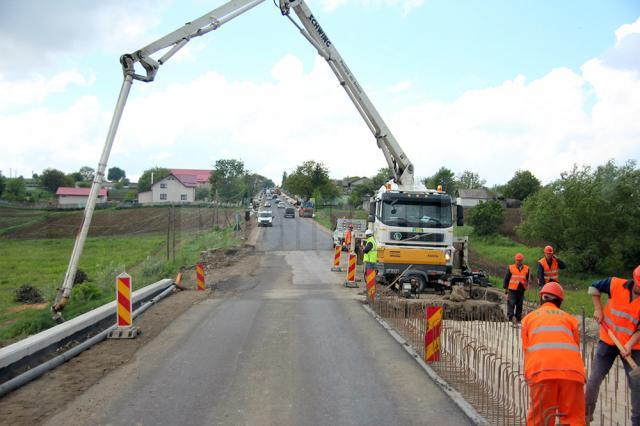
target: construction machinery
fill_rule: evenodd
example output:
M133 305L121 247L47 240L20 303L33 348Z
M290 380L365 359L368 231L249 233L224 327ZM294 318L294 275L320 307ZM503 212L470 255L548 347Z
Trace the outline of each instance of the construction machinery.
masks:
M377 111L304 0L279 0L276 5L283 16L290 20L300 32L326 61L374 136L387 162L394 173L394 182L387 185L379 191L375 198L370 222L380 246L379 263L379 278L386 281L402 272L409 264L413 265L411 271L404 275L418 281L417 291L450 273L453 244L452 215L452 202L450 196L438 191L429 191L414 184L414 168ZM260 4L265 0L232 0L136 51L122 55L120 59L124 78L104 146L98 164L85 209L82 226L76 238L62 287L58 291L52 310L56 320L61 320L61 313L69 299L74 279L90 225L99 190L102 184L110 153L129 93L134 81L152 82L160 68L193 39L218 29L224 24ZM314 215L312 206L303 205L302 216ZM142 67L141 73L137 72L136 67ZM297 16L297 20L292 16L291 11Z

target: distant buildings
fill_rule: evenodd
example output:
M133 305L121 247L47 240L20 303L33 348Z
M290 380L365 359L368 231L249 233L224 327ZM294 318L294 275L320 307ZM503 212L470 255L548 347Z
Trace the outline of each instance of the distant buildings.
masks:
M465 207L473 207L477 205L481 202L492 200L495 198L487 189L483 188L477 189L460 189L456 192L457 197L456 201L458 205Z
M90 193L90 188L60 187L56 190L56 195L58 198L58 206L69 208L80 208L86 206L87 201ZM107 202L107 189L103 188L99 190L96 204L102 204Z
M196 188L206 187L210 186L209 180L212 172L211 170L195 169L169 169L171 174L163 179L154 183L149 191L138 193L138 203L142 204L159 203L191 203L195 201L196 197Z

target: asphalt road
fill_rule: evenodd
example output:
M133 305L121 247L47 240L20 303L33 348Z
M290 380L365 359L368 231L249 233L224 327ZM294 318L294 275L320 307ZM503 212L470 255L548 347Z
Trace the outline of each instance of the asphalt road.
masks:
M50 424L179 425L223 424L236 425L462 425L471 423L450 399L432 382L414 361L355 300L357 290L342 287L343 274L330 272L331 237L310 219L283 219L283 209L275 209L274 227L263 229L255 255L257 268L243 276L237 276L219 284L219 291L227 291L225 297L209 299L194 306L139 352L136 360L113 372L50 420Z

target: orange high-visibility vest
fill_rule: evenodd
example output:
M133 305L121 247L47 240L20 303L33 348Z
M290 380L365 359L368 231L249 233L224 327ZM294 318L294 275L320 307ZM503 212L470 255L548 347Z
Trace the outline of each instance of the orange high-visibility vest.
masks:
M518 290L519 285L522 284L525 290L527 289L527 278L529 271L528 265L522 265L522 269L520 271L515 264L509 265L509 269L511 276L508 286L509 290Z
M544 272L544 282L545 284L552 281L559 282L559 268L558 263L555 257L552 260L551 266L550 268L545 257L544 257L537 262L542 265Z
M603 319L623 345L627 343L633 334L638 328L640 320L640 296L630 302L630 291L623 286L628 280L614 277L611 281L610 290L610 298L604 310L604 315ZM600 339L606 343L613 346L614 342L608 335L605 329L601 326L600 333ZM640 349L640 342L631 348L635 350Z
M525 378L533 384L544 380L565 380L585 382L585 369L582 361L579 343L580 343L577 319L571 315L566 313L551 303L547 302L524 318L522 322L522 338L523 342Z
M350 246L351 244L352 237L352 233L350 229L347 229L346 234L345 232L345 237L344 241L346 246Z

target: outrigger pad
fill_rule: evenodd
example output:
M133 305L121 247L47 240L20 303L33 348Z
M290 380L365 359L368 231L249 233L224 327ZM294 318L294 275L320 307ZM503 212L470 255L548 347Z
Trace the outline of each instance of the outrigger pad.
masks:
M137 337L140 333L140 329L136 327L128 327L124 328L117 328L109 333L107 337L109 339L133 339Z
M358 286L356 282L352 282L346 281L344 283L345 287L352 288L358 288Z

